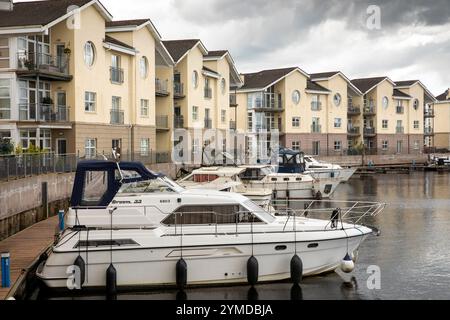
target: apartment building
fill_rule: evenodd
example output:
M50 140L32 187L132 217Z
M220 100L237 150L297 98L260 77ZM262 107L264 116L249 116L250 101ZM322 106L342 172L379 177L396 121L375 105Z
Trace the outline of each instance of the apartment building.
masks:
M436 101L431 105L431 109L434 114L434 127L430 127L429 133L434 135L434 138L430 147L434 147L437 149L443 149L450 150L450 88L441 94L436 97Z
M240 86L241 81L233 60L229 52L225 50L208 51L199 39L186 39L182 40L168 40L163 42L175 63L173 70L173 129L186 129L189 135L184 143L183 147L192 151L191 155L198 161L204 146L209 146L214 149L222 148L227 145L226 136L230 123L230 89ZM172 148L172 141L165 137L161 137L161 143L167 148ZM182 131L177 130L174 139L176 145L184 139L179 137ZM214 128L215 132L209 131L210 136L204 136L206 130Z
M1 89L0 130L2 136L9 137L18 148L28 149L31 145L60 153L76 153L90 157L100 153L110 153L113 147L120 147L123 153L145 152L156 148L155 107L155 69L156 61L170 65L171 58L162 45L159 34L149 20L113 22L112 16L99 1L76 0L14 3L12 10L0 12L0 85Z
M424 121L426 106L427 103L432 102L434 98L420 81L401 81L395 82L387 77L375 77L371 78L354 79L352 82L363 94L360 101L363 108L360 118L363 124L363 128L362 137L367 153L391 154L400 153L419 153L423 151L424 141Z

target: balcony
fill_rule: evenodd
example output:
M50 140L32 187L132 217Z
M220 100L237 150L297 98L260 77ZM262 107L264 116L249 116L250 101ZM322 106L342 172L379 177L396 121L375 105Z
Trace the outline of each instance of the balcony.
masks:
M360 107L356 107L351 105L349 107L348 105L347 114L350 115L360 115L361 113L361 109Z
M424 111L424 117L431 118L435 116L434 111L433 109L427 109L425 110Z
M359 136L360 134L360 127L348 127L348 131L347 129L348 136Z
M229 97L229 101L230 107L236 107L238 105L237 102L237 98L236 94L230 94Z
M209 118L205 118L204 121L204 128L207 129L211 129L212 127L212 119Z
M174 118L174 128L184 128L184 117L181 115L175 115Z
M376 109L375 105L365 105L363 110L363 114L366 115L375 115L376 113Z
M396 113L399 114L404 114L404 107L402 106L397 106L396 109Z
M376 131L375 128L365 127L364 130L364 136L367 137L372 137L376 135Z
M424 130L424 135L427 136L433 136L434 134L434 128L430 127L425 127Z
M404 134L404 127L402 126L397 126L396 129L396 133L399 134Z
M322 129L321 125L317 124L312 124L311 127L311 133L321 133L321 127Z
M204 98L211 99L212 97L212 89L207 87L205 87L204 90Z
M253 109L256 111L269 112L280 112L284 111L282 101L279 99L275 99L275 95L270 93L265 93L261 96L256 98L254 101Z
M159 130L169 130L169 124L168 115L157 115L156 118L156 129Z
M33 77L40 76L44 80L69 81L73 78L69 73L69 61L68 56L53 56L49 54L28 52L22 52L17 54L17 74L22 77Z
M166 97L169 96L168 85L168 80L162 80L157 78L156 80L155 78L155 92L156 96L162 97Z
M229 128L231 130L236 130L237 126L236 125L236 121L231 121L230 119Z
M111 117L110 122L112 124L116 124L120 125L124 124L124 111L119 109L113 109L115 108L111 109L110 114Z
M124 81L124 72L122 68L120 68L110 67L110 81L115 84L122 84Z
M39 104L19 104L19 121L49 122L50 123L65 123L69 122L70 111L69 107L65 106L55 106L51 104Z
M176 99L180 99L185 97L184 92L184 87L183 83L178 82L174 82L174 98Z
M311 104L311 110L314 111L318 111L322 110L322 103L318 101L312 101Z

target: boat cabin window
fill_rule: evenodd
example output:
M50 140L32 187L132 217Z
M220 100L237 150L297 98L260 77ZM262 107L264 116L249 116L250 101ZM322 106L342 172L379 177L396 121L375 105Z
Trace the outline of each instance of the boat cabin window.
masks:
M245 208L239 205L189 205L178 208L176 212L171 214L161 222L166 225L178 225L182 224L201 225L228 224L255 222L254 223L262 222L259 218L252 214Z
M108 171L88 171L85 175L83 186L81 204L83 206L98 206L104 196L107 192L108 188Z
M253 180L253 181L257 180L261 180L266 176L271 173L271 169L268 167L264 167L260 168L248 168L238 176L242 180Z
M309 163L314 162L310 159L312 158L306 157L304 157L305 161Z
M213 174L204 174L196 173L198 174L193 174L185 179L184 181L189 181L197 183L211 182L217 179L220 176Z
M157 178L152 180L129 183L125 184L120 188L119 193L125 194L142 193L170 193L177 192L173 188L161 179Z

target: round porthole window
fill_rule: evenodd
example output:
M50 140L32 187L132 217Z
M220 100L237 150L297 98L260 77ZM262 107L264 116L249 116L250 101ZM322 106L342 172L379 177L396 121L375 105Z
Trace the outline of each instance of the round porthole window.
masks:
M198 75L197 71L194 70L192 74L192 84L194 88L197 88L198 86Z
M222 94L225 94L226 92L226 82L225 78L222 78L221 83L221 88Z
M418 110L419 106L419 101L420 100L416 99L415 98L413 106L414 110Z
M95 58L95 48L94 44L90 41L89 41L85 43L84 48L84 61L87 66L90 67L94 64Z
M140 60L140 74L142 78L146 78L148 73L148 61L146 57L144 55Z
M341 103L342 99L341 95L338 93L337 92L334 96L333 100L335 105L336 106L338 107Z
M294 104L298 104L300 101L300 92L298 90L294 90L292 94L292 100Z

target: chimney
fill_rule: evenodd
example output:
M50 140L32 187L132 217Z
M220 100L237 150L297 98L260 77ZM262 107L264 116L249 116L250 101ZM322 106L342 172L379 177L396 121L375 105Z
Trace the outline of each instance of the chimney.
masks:
M13 11L13 0L0 0L0 11Z

